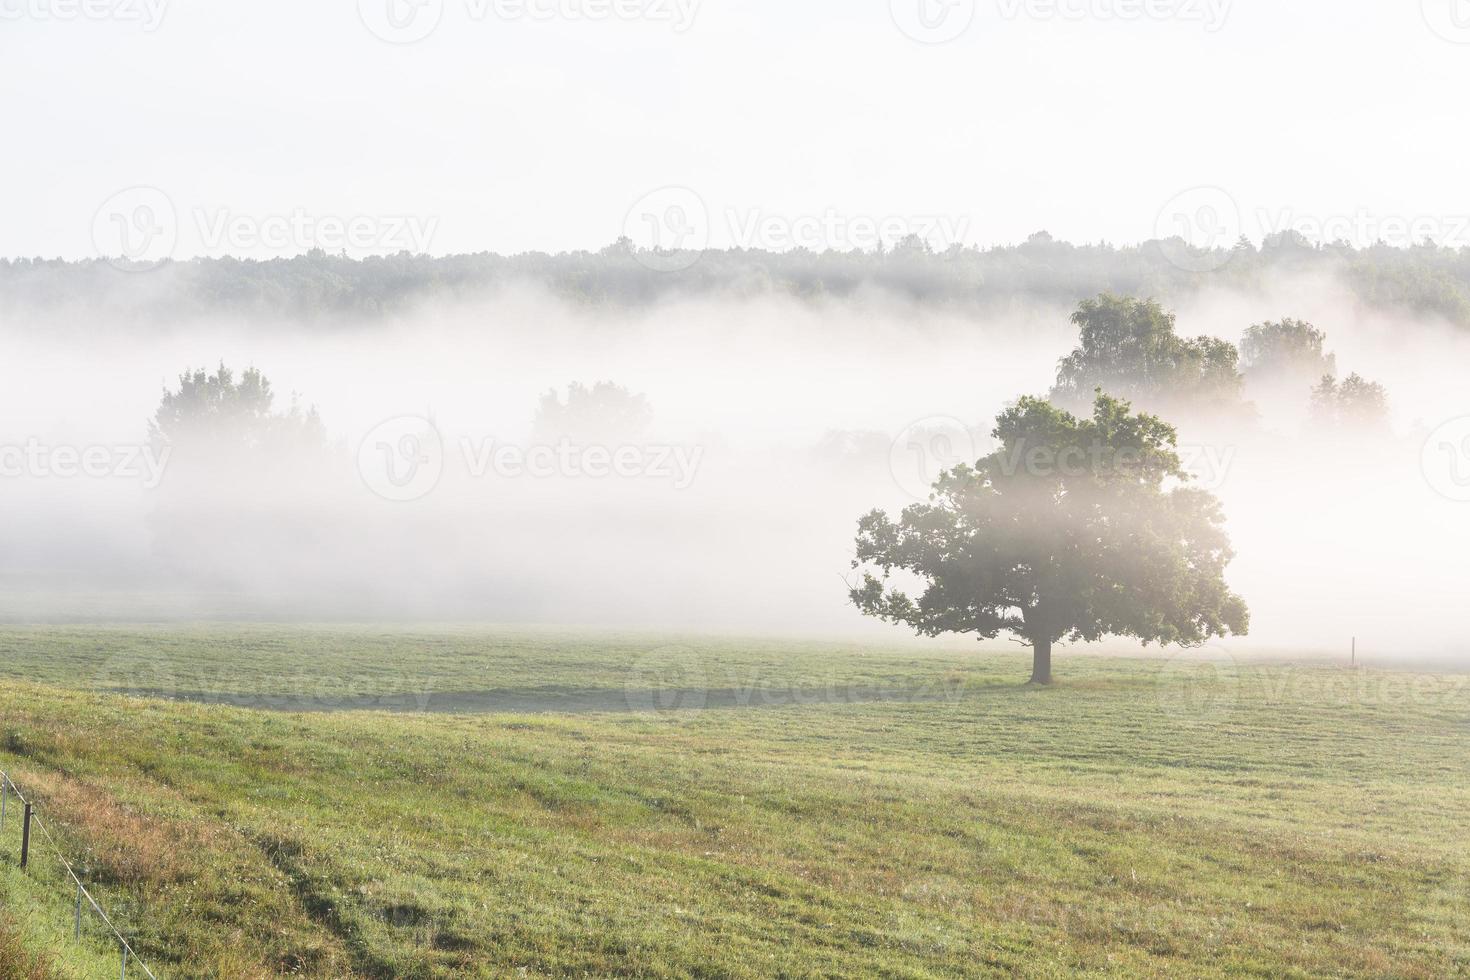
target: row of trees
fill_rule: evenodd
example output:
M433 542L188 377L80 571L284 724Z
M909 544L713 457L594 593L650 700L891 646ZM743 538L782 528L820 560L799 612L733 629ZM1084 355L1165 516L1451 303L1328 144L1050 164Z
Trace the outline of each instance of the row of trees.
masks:
M474 296L506 282L534 282L563 297L589 303L638 306L672 295L786 293L802 297L845 296L873 286L921 301L988 306L1019 303L1067 306L1102 291L1157 296L1176 303L1207 288L1252 289L1296 273L1337 279L1364 305L1436 316L1470 327L1470 250L1424 245L1408 249L1378 245L1360 250L1342 243L1315 247L1294 231L1269 236L1259 248L1245 241L1206 254L1176 240L1146 242L1136 246L1072 245L1040 231L1021 244L986 248L956 246L937 252L915 237L885 251L709 250L691 268L669 273L624 238L597 252L452 255L441 257L405 253L356 260L315 250L299 256L261 261L222 258L169 262L144 274L112 260L0 259L0 314L100 312L114 322L154 323L210 315L229 315L273 321L283 318L368 318L403 311L424 300Z
M247 367L239 376L223 362L212 372L201 368L188 370L179 376L177 390L165 388L154 417L147 422L149 441L157 451L166 447L189 465L222 467L221 473L258 472L270 468L270 462L298 464L302 457L320 454L329 448L327 433L316 407L303 408L298 396L293 395L287 408L277 408L271 382L258 367ZM636 441L646 433L654 417L646 396L607 380L588 385L574 381L563 394L552 388L539 399L532 425L532 442L611 446Z
M1081 410L1090 404L1093 391L1101 390L1166 415L1240 424L1257 412L1246 396L1248 391L1268 397L1310 403L1312 418L1322 426L1355 431L1381 430L1387 426L1388 406L1385 388L1354 373L1339 382L1335 355L1325 350L1326 334L1308 322L1289 318L1252 325L1246 331L1239 346L1213 336L1183 337L1177 333L1175 316L1156 301L1106 294L1082 302L1071 318L1081 333L1078 347L1060 362L1051 400L1064 407Z

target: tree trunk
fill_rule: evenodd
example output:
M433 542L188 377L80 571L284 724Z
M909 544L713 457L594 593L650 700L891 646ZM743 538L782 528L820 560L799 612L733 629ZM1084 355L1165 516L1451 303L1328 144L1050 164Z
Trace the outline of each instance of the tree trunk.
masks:
M1033 672L1030 680L1030 684L1049 685L1053 682L1051 666L1052 641L1048 639L1038 639L1033 642Z

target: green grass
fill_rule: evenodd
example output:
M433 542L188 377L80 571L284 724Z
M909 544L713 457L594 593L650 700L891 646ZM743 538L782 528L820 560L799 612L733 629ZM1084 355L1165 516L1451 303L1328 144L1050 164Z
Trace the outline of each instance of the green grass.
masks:
M1061 656L1056 688L1024 688L1025 658L1012 653L539 631L200 628L7 628L0 641L0 764L31 794L159 976L963 976L1022 973L1041 976L1443 976L1470 973L1470 685L1465 677L1250 663L1197 670L1178 661ZM116 960L95 931L78 951L70 944L70 895L40 860L23 876L15 866L16 822L8 819L0 841L0 894L19 946L47 959L47 976L116 975ZM128 696L116 690L331 709L404 694L427 698L430 713L280 712ZM509 698L536 713L433 713L436 706L495 708Z

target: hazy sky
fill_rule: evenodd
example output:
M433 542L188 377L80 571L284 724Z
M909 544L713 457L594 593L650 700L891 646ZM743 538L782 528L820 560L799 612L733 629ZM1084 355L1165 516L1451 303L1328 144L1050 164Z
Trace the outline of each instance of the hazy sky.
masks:
M657 220L668 244L867 245L874 226L978 243L1017 241L1040 227L1072 240L1134 241L1168 232L1183 213L1208 240L1295 225L1350 239L1421 237L1467 244L1463 104L1470 76L1470 8L1463 0L842 0L390 0L62 0L0 0L0 72L6 152L0 155L0 255L80 257L118 249L119 235L169 254L293 254L314 243L351 252L593 249Z

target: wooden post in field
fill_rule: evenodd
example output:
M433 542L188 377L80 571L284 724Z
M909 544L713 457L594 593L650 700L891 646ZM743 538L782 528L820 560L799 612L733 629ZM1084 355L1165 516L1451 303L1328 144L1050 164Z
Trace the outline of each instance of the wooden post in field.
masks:
M78 880L76 894L74 932L74 941L80 942L82 894L82 886Z
M1354 668L1356 665L1356 638L1355 635L1352 639L1352 645L1351 664Z
M27 867L32 810L32 804L26 803L24 807L20 864L22 871Z
M8 777L2 772L0 772L0 831L3 831L6 803L8 788Z
M121 965L120 980L126 980L126 973L128 957L128 949L126 945L121 945Z

